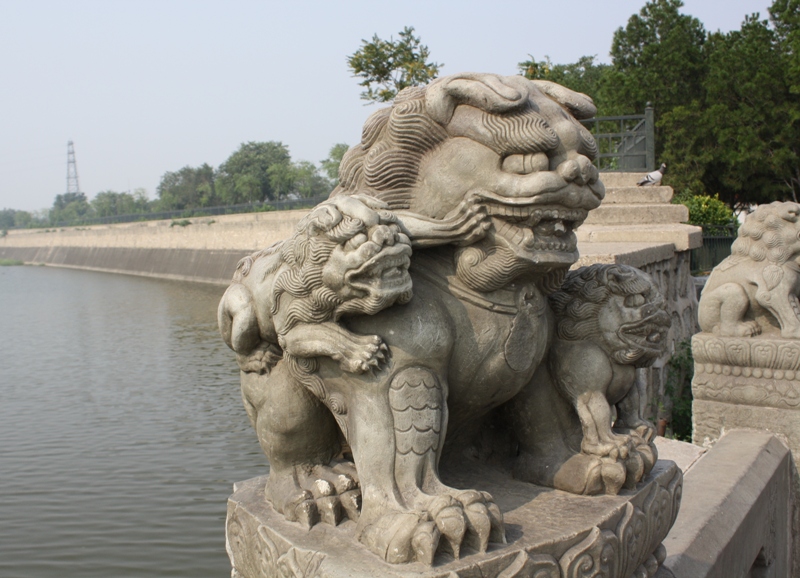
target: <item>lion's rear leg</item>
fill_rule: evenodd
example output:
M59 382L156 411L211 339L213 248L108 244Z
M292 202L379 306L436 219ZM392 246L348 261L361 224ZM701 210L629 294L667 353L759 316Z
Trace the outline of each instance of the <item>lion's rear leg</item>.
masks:
M716 333L722 336L729 336L748 337L756 335L761 332L760 326L754 321L745 321L744 318L750 306L748 294L742 286L737 283L726 283L718 287L708 294L704 293L698 313L698 320L703 331Z
M288 374L285 363L279 363L270 374L242 373L243 396L250 415L255 415L255 426L260 444L270 463L270 473L265 490L266 496L276 510L292 521L297 521L309 527L321 521L335 525L345 516L357 518L360 497L357 480L352 470L337 466L333 460L340 450L338 428L328 409L316 398Z

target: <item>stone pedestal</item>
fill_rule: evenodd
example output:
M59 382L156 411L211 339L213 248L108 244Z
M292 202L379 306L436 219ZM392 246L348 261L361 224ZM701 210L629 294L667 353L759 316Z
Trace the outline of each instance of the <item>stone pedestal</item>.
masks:
M446 554L438 554L431 568L420 564L392 565L385 563L354 539L355 522L347 521L336 527L320 524L307 531L298 524L285 521L266 501L263 493L266 477L255 478L238 484L228 502L227 531L227 550L232 562L234 577L308 577L333 578L356 577L406 577L417 576L449 578L463 577L498 578L524 577L549 578L600 576L611 578L654 577L665 555L661 544L677 516L682 490L682 474L673 462L659 461L649 476L633 490L614 496L578 496L513 480L504 473L476 463L464 464L461 471L445 473L445 481L456 487L475 487L491 492L504 514L508 545L492 545L485 555L465 548L459 561Z
M747 338L720 337L707 333L694 335L692 345L695 367L693 383L693 442L700 445L711 443L720 437L723 431L735 428L754 428L779 434L787 440L796 461L800 456L800 341L780 338L773 335Z
M796 464L800 457L800 340L781 338L774 333L747 338L721 337L708 333L699 333L693 337L692 346L694 360L693 397L693 440L695 444L708 446L713 444L727 431L737 428L751 428L776 434L786 441ZM800 577L800 544L795 537L793 549L793 576ZM793 467L793 487L795 504L800 500L800 478ZM796 533L800 527L800 510L795 505L792 513L793 525Z

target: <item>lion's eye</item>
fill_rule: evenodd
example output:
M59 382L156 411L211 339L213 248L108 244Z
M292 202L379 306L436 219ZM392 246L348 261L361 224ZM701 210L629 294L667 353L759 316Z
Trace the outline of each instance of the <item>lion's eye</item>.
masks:
M626 296L624 303L626 307L639 307L645 303L645 299L643 295L639 294L630 295Z
M367 241L367 236L363 233L359 233L346 242L345 249L350 250L355 250Z

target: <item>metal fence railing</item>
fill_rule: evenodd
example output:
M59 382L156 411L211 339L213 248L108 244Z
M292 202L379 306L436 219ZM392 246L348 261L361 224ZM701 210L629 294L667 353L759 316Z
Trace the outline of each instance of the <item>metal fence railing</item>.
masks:
M593 135L598 146L599 154L594 163L601 172L649 172L655 170L655 140L654 109L648 105L645 110L644 114L601 117L581 121Z
M719 225L703 225L703 246L691 251L691 259L690 268L692 272L703 272L710 271L731 254L731 247L737 236L737 227L734 225L729 226Z

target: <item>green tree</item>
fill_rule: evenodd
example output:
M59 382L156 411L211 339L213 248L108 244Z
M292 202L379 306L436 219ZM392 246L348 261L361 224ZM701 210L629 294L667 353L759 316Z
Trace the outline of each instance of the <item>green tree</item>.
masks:
M374 35L371 41L362 40L362 45L357 51L347 58L347 63L354 76L364 79L358 84L367 89L360 94L362 99L372 102L387 102L393 100L399 91L406 87L426 84L437 76L443 64L428 62L429 50L427 46L421 44L421 39L414 36L414 27L406 27L399 34L399 38L396 42L392 37L387 41Z
M665 113L659 122L663 141L664 159L670 167L670 183L678 190L716 194L729 205L741 209L747 205L796 198L800 188L800 109L797 96L792 94L785 72L788 62L780 37L768 22L753 15L747 17L738 31L710 34L705 46L707 72L702 82L703 96Z
M786 73L788 83L793 94L800 94L800 0L775 0L769 9L771 20L786 54L788 58Z
M112 216L133 214L142 212L137 205L137 201L133 194L126 192L103 191L96 194L90 203L96 217L108 217Z
M295 168L291 163L285 164L274 164L269 167L267 173L272 194L269 198L272 200L278 200L286 198L294 193L297 175Z
M215 191L215 173L213 168L205 163L199 167L186 166L178 171L165 173L162 177L157 189L159 200L158 205L160 210L177 210L192 209L219 204Z
M706 38L706 31L698 19L681 13L679 9L684 5L680 0L654 0L646 3L638 15L631 16L625 28L619 28L614 35L611 48L612 66L608 79L610 92L609 100L614 110L608 112L628 114L643 111L648 102L652 103L657 114L702 97L702 80L705 74L705 62L703 48Z
M349 146L344 143L337 143L330 149L328 157L324 160L321 163L322 170L331 182L333 187L337 186L339 182L339 167L344 154L349 150Z
M14 214L14 226L20 228L27 228L33 226L34 222L34 217L30 212L18 210Z
M16 211L13 209L5 208L0 211L0 230L3 230L11 228L15 226L15 217Z
M321 174L319 170L313 163L306 161L300 161L294 165L295 176L294 181L294 189L296 194L303 198L317 197L329 194L333 187L331 181Z
M67 225L78 224L84 221L89 215L91 211L91 207L84 193L64 193L56 196L54 202L50 215L51 224L58 225L62 224Z
M603 108L605 104L605 96L608 72L612 69L610 65L595 62L596 56L581 56L577 62L568 64L556 64L552 63L549 56L545 56L545 61L538 61L530 54L529 59L517 64L520 74L532 80L538 79L551 81L571 89L591 96L598 108L598 114L603 114Z
M275 169L270 172L272 166L280 166L288 169L291 165L291 157L287 146L280 142L274 141L267 142L250 142L244 143L219 167L217 181L223 201L227 204L234 204L275 200L285 191L277 192L272 181L276 181L271 175L284 169Z

